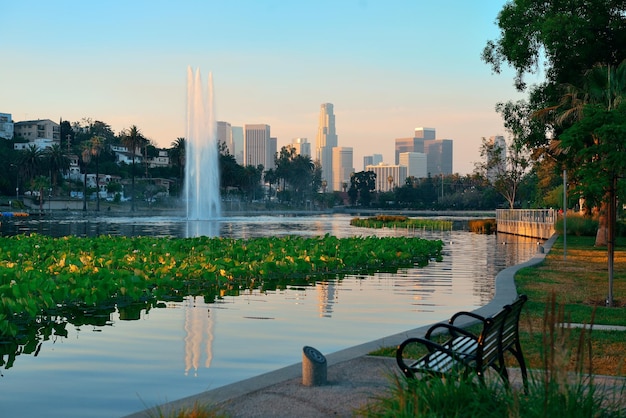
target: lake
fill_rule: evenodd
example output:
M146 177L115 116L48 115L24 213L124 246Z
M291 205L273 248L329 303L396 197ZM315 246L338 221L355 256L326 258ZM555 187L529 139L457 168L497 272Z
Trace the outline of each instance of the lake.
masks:
M106 312L97 325L65 323L66 335L52 335L35 347L21 347L11 367L0 367L0 400L2 417L109 417L120 416L277 369L301 361L303 345L311 345L325 354L445 319L458 310L472 310L487 303L494 294L494 276L505 267L527 260L537 252L537 240L505 235L477 235L461 229L445 230L376 230L351 227L348 215L228 217L217 223L189 226L184 220L174 217L139 218L107 216L95 218L16 219L2 224L2 235L36 232L42 234L91 236L101 234L121 235L184 236L199 230L230 237L249 238L258 236L296 234L315 236L328 233L339 237L372 235L383 236L409 235L444 240L444 260L421 268L404 269L395 274L383 273L347 276L341 280L318 281L314 286L264 292L255 289L238 296L227 296L209 305L201 298L188 297L181 301L165 303L159 308Z

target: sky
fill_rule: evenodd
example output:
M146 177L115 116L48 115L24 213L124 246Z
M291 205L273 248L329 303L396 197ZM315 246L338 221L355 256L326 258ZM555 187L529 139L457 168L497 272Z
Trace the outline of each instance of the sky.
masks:
M119 0L97 1L69 0L4 0L1 5L0 112L12 114L13 121L40 119L79 121L88 118L107 123L117 133L134 125L158 147L169 147L176 138L186 136L187 68L199 69L205 82L212 72L216 118L237 125L267 123L280 148L298 137L307 138L314 150L321 103L334 104L338 145L353 148L355 171L362 171L364 155L382 154L384 163L394 164L394 138L411 137L416 127L435 127L438 139L454 139L453 171L469 175L480 158L479 149L483 136L507 135L500 115L494 110L497 103L524 98L514 89L512 69L495 75L480 57L487 40L496 40L499 34L495 21L506 0L176 0Z

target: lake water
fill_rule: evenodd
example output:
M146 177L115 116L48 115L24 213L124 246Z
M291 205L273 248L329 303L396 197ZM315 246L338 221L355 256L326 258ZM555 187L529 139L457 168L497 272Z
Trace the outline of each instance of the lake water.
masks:
M11 368L0 368L0 417L111 417L120 416L267 372L301 361L302 346L310 345L327 354L352 346L445 319L458 310L472 310L487 303L492 298L495 274L503 268L528 259L536 253L536 240L504 235L479 235L460 230L375 230L351 227L347 214L310 217L274 217L270 216L225 218L221 223L192 227L226 236L248 238L258 236L294 234L310 235L363 236L367 235L390 236L408 235L445 241L444 261L421 268L404 269L395 274L380 273L371 275L348 276L341 280L317 282L315 286L291 288L271 292L251 291L236 297L226 297L208 305L202 298L187 298L181 302L167 302L164 307L143 310L131 315L117 311L107 314L102 326L67 324L67 336L54 336L42 342L36 353L18 353ZM183 236L189 233L189 226L178 217L137 218L102 217L95 219L16 220L2 224L2 235L35 231L41 234L90 236L100 234L124 235Z

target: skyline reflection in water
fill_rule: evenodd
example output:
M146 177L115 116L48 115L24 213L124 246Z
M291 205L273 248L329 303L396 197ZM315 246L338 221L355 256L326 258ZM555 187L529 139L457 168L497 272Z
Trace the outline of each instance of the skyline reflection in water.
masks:
M341 237L359 235L397 236L409 234L444 241L444 261L421 268L403 269L397 272L347 276L341 280L325 280L308 287L291 287L274 291L248 290L237 296L227 296L208 304L201 298L186 297L182 302L167 302L164 308L155 308L133 315L107 314L107 326L67 325L67 337L57 336L42 342L37 356L25 353L18 356L12 368L0 370L0 401L3 415L62 417L107 417L124 415L158 404L194 394L299 362L303 345L310 345L327 354L352 346L445 319L458 310L471 310L488 302L492 297L495 274L505 267L530 258L536 251L536 240L508 236L478 235L462 231L438 231L374 230L350 227L348 216L224 218L219 229L222 236L249 238L257 236L296 234L313 236L328 233ZM53 223L44 220L18 228L44 233L47 227L75 235L90 236L99 234L132 235L185 236L186 225L177 218L110 218L95 220L58 220ZM25 396L29 399L27 409L24 404Z

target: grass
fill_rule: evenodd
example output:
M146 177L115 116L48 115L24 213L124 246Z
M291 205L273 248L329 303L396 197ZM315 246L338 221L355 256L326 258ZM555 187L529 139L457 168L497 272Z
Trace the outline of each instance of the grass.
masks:
M520 337L525 357L531 368L540 367L540 353L542 346L542 330L545 312L549 303L549 295L555 293L555 303L563 307L563 322L602 325L626 326L626 250L620 248L616 249L614 261L614 307L604 306L608 292L608 277L606 248L594 247L594 237L568 237L566 250L561 236L541 265L522 269L517 273L515 278L518 292L526 294L529 298L520 321ZM620 376L626 375L626 363L623 356L626 351L626 331L602 331L595 329L591 331L590 340L592 351L591 365L593 373L605 375ZM571 329L569 345L574 346L582 331L578 329Z
M606 331L572 328L567 323L580 323L596 325L626 325L626 250L616 249L613 293L616 301L614 308L605 306L608 283L606 248L596 248L592 237L567 237L567 252L560 237L542 264L520 270L516 276L517 291L529 296L520 320L520 335L523 352L530 371L530 381L528 393L515 389L508 390L496 380L488 380L483 386L473 377L452 376L442 379L407 379L403 377L393 377L387 394L376 399L364 408L356 411L357 415L369 417L436 417L440 416L461 417L538 417L557 416L580 417L626 417L626 380L606 392L593 376L604 375L623 377L626 373L626 331ZM395 348L385 347L372 354L394 356ZM515 360L509 355L509 366L517 367ZM414 356L422 356L422 352L417 351Z

